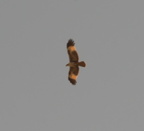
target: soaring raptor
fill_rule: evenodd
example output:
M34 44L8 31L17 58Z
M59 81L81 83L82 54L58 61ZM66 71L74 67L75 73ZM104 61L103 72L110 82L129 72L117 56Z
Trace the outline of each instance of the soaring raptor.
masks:
M76 84L76 80L79 72L79 66L83 67L87 66L86 65L84 61L79 62L79 59L78 54L76 50L76 47L74 46L75 44L73 40L71 39L70 39L67 44L67 49L69 57L69 63L65 66L69 66L70 67L69 72L68 79L74 86Z

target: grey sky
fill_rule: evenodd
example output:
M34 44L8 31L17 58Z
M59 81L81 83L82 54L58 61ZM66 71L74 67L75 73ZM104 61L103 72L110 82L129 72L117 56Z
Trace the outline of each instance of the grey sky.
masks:
M140 0L51 0L1 0L0 3L0 130L3 131L88 131L129 131L144 130L144 94L144 38L144 2ZM80 60L84 60L87 64L87 68L81 68L76 87L71 85L67 79L69 68L64 66L68 63L68 57L66 49L66 43L70 37L74 40L79 54Z

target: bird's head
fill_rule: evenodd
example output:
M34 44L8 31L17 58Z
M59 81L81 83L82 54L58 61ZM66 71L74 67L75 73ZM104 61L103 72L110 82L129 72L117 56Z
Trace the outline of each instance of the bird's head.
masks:
M71 66L68 64L70 63L66 64L66 66Z

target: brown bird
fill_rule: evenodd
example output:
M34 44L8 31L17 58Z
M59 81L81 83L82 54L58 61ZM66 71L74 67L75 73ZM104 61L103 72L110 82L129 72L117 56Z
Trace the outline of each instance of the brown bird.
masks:
M70 67L69 72L68 79L74 86L76 84L76 80L79 72L79 66L83 67L87 66L86 65L84 61L79 62L79 59L78 54L76 50L76 47L74 46L75 44L73 40L71 39L70 39L67 44L67 49L69 57L69 61L71 61L65 66L69 66Z

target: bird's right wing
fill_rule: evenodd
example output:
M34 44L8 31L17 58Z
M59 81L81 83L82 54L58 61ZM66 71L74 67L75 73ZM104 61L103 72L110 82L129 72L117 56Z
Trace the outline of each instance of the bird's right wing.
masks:
M79 67L77 66L73 67L70 67L68 79L73 85L75 85L77 81L76 80L78 76L79 71Z

